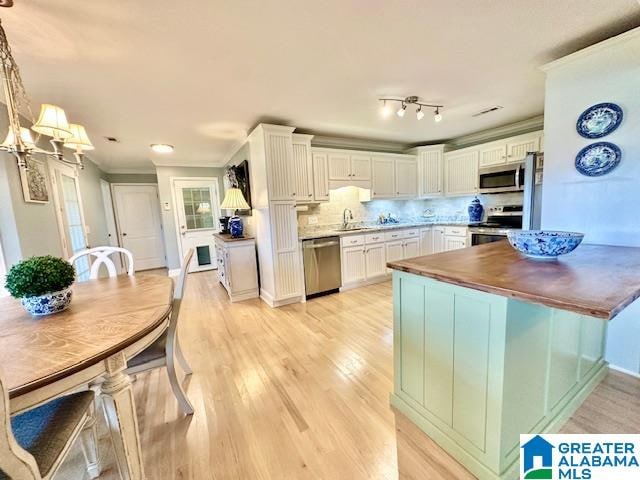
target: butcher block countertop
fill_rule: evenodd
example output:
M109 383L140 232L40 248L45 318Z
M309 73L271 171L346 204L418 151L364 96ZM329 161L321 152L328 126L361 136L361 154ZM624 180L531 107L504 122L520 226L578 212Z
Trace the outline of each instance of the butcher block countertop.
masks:
M554 261L539 261L528 259L512 248L506 240L463 249L387 263L389 268L435 279L440 281L490 293L610 320L640 296L640 248L582 244L571 253L560 257Z

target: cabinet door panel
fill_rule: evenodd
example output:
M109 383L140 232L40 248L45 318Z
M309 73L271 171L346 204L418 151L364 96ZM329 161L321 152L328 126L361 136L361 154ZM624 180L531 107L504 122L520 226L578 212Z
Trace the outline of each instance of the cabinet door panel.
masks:
M329 180L351 180L351 166L350 159L349 155L345 154L335 153L328 154L329 172Z
M265 150L266 149L267 168L269 183L269 198L272 200L295 200L294 172L291 166L293 162L293 156L291 134L287 135L272 133L267 133L266 138Z
M400 315L400 343L401 347L399 351L400 369L400 388L402 392L421 405L424 405L424 381L425 377L424 364L424 353L425 303L424 299L425 293L424 283L412 281L403 277L402 282L402 294L398 299L399 303L398 308Z
M296 201L301 202L306 202L313 199L313 169L309 145L306 143L299 143L293 142L293 165L295 184L295 193Z
M445 251L444 228L440 227L433 227L433 253L439 253Z
M406 239L404 245L403 258L412 258L420 256L420 243L418 238Z
M418 180L417 167L417 161L414 159L398 159L395 161L396 167L396 196L403 197L413 198L417 197Z
M507 149L505 144L498 145L489 146L485 148L481 148L479 154L479 162L480 166L489 166L502 164L506 163L507 159Z
M420 231L420 251L421 255L428 255L434 253L433 230L432 228L427 228Z
M374 157L372 160L372 198L390 198L395 197L395 169L394 160L389 158Z
M538 136L518 141L507 143L507 162L523 162L528 152L538 152L540 148L540 140Z
M328 155L325 153L314 153L312 157L313 159L313 185L314 199L317 201L329 201L329 190L328 167Z
M365 250L366 260L366 275L367 279L378 277L386 274L386 250L384 242L372 245L368 245Z
M300 290L301 284L299 277L300 268L298 250L286 252L279 252L275 254L276 262L276 290L277 300L301 294Z
M445 236L445 251L447 251L466 248L466 239L462 237L452 236Z
M371 157L367 156L359 155L351 155L351 174L350 178L353 180L367 180L367 181L371 179Z
M271 202L273 245L276 252L297 250L297 218L295 208L295 202Z
M442 165L443 159L443 152L439 150L437 151L426 151L420 153L419 167L420 187L419 196L437 196L442 195L443 173Z
M446 194L450 196L469 194L476 193L478 186L478 150L464 153L445 155L445 160Z
M342 249L342 281L343 285L364 281L366 277L366 268L364 248L363 246L357 246L353 247L347 247Z

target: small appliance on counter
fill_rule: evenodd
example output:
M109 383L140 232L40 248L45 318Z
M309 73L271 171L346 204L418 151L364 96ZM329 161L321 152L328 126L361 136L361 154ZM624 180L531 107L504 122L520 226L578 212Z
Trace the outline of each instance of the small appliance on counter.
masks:
M220 232L218 233L225 234L229 234L229 223L230 217L228 216L224 216L219 218L220 228Z

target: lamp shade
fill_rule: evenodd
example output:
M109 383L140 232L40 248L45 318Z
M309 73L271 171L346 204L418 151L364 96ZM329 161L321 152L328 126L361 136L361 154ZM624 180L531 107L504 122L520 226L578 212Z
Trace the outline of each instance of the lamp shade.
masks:
M28 149L35 149L35 143L28 128L20 127L20 135L23 145ZM14 132L11 126L5 139L2 144L0 144L1 147L11 147L16 145L16 140Z
M58 139L68 139L73 135L70 129L69 123L67 122L66 115L63 109L57 106L49 104L43 104L41 107L40 115L38 120L32 128L35 131L41 134Z
M82 125L70 123L69 126L72 136L66 139L64 143L65 147L82 151L88 150L92 150L95 148L91 142L87 134L85 129Z
M220 206L221 209L240 210L247 210L251 208L245 199L243 195L241 190L237 188L231 188L226 191L224 200Z

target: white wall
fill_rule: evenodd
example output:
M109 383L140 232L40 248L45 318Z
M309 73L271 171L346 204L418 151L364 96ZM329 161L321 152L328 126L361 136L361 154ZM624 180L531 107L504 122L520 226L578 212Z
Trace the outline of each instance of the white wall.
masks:
M640 246L640 29L636 29L548 65L545 104L545 165L542 210L542 227L548 229L568 230L586 233L585 242L617 245ZM590 106L600 102L618 103L624 111L624 121L615 132L601 139L619 145L623 154L622 162L616 170L605 176L594 178L585 177L576 171L574 166L575 156L581 148L595 141L582 138L576 131L576 121L581 112ZM635 302L609 324L608 359L613 365L640 374L640 301Z

